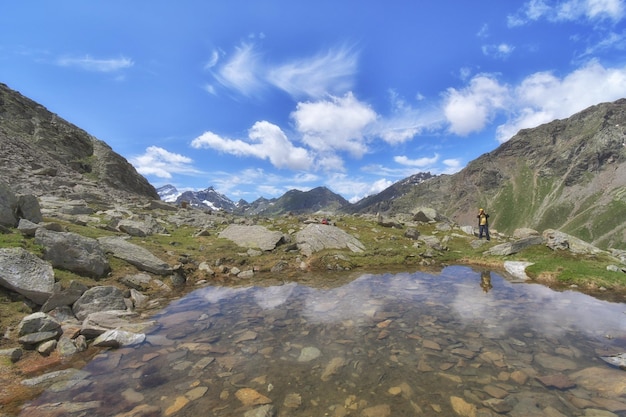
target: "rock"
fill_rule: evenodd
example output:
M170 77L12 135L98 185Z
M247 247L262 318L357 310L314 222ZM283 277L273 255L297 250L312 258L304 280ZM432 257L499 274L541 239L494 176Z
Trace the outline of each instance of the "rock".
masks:
M23 352L21 348L11 348L7 349L1 349L0 352L0 357L8 357L11 362L14 363L20 360Z
M304 255L309 256L316 252L325 249L347 249L359 253L364 251L365 247L359 240L335 226L319 224L309 224L302 230L296 233L295 239L298 248Z
M25 219L34 223L39 223L43 221L41 210L37 197L33 195L19 195L18 197L17 208L16 213L17 219Z
M110 252L114 256L127 262L137 267L138 269L160 275L168 275L172 273L172 268L166 263L155 256L147 250L137 245L131 243L120 237L110 236L112 237L102 237L97 240L102 246L106 252Z
M159 233L163 233L166 231L164 227L159 224L152 216L144 216L144 218L139 220L131 219L124 219L118 222L117 227L118 230L131 236L144 237Z
M50 231L44 228L40 228L36 230L35 238L35 242L44 247L44 258L49 261L55 267L96 278L100 278L106 275L110 271L110 267L105 252L97 240L69 232L56 232Z
M11 227L15 227L18 221L17 214L18 198L8 185L0 181L0 225Z
M387 404L382 404L363 409L360 415L364 417L387 417L391 416L391 407Z
M18 341L22 344L30 347L49 340L56 339L62 334L61 324L51 316L42 312L37 312L24 317L19 324L17 328Z
M474 227L469 225L465 225L460 227L461 231L462 231L468 235L473 236L477 235L476 234L474 230Z
M503 256L507 256L512 254L517 253L531 246L535 245L539 245L543 244L543 238L540 236L531 236L529 237L523 238L512 242L508 242L494 246L485 252L486 255Z
M72 307L72 311L77 318L82 321L91 313L112 310L126 310L126 305L122 291L116 287L110 286L97 286L88 290L76 301Z
M93 343L93 346L100 347L111 347L116 348L124 346L131 346L143 343L146 338L145 334L139 334L116 329L112 330L108 330L96 338Z
M37 229L42 226L38 224L32 222L32 221L25 219L20 219L18 223L17 230L25 236L28 237L34 237Z
M437 221L441 221L442 219L435 209L430 208L426 207L420 207L415 210L413 216L413 221L425 222L425 223Z
M309 362L316 359L321 355L321 351L317 348L312 346L310 347L305 347L301 350L300 355L298 359L298 362Z
M621 370L604 367L590 367L568 375L578 385L590 391L599 392L602 396L615 397L623 397L626 393L626 378L624 378L624 374Z
M462 398L454 396L450 396L450 402L452 407L456 414L463 417L476 417L476 413L477 411L476 406L467 402Z
M512 237L517 240L530 237L540 236L539 232L533 229L529 228L519 228L514 230Z
M346 364L346 360L342 357L335 357L328 363L323 372L321 376L322 381L328 381L342 369Z
M419 238L420 234L418 230L414 228L407 228L404 234L404 236L408 238L413 240L417 240Z
M561 390L565 390L576 387L576 383L567 376L563 374L559 373L560 374L555 374L542 376L538 376L536 379L545 386L549 388L555 388Z
M526 274L525 269L529 266L534 264L532 262L514 261L505 261L503 266L507 272L517 279L524 280L524 281L530 279Z
M52 293L54 288L54 272L52 267L49 263L44 261L22 248L0 248L0 285L21 294L39 305L45 303Z
M273 401L265 396L259 393L255 390L250 388L242 388L235 392L236 398L245 406L262 405L269 404Z
M136 317L135 313L119 310L106 310L108 311L95 312L88 314L82 322L80 333L89 338L94 338L109 330L118 329L134 332L141 332L154 325L154 321L142 322L131 321L130 319Z
M582 240L575 237L559 231L551 229L543 231L543 239L546 245L553 250L568 250L575 254L597 254L606 253L606 252Z
M41 308L41 312L48 312L63 306L72 306L82 295L88 289L85 285L73 280L72 280L68 288L57 291L54 291Z
M275 417L276 415L276 410L274 406L270 404L266 405L264 405L260 407L258 407L252 410L247 411L244 413L244 417Z
M217 236L230 240L239 246L247 248L259 249L265 251L272 251L282 241L283 237L282 232L276 231L271 231L265 227L257 225L248 226L244 225L236 225L232 224L225 229Z

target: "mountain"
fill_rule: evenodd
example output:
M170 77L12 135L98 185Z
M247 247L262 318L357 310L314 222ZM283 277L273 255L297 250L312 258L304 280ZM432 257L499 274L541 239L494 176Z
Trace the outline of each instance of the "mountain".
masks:
M354 213L359 212L386 212L390 209L391 202L411 192L411 190L419 184L434 177L430 172L422 172L411 176L395 183L380 193L366 197L356 203L345 207L346 211Z
M138 174L134 167L102 141L54 114L41 105L0 83L0 175L0 179L8 183L15 192L22 194L32 194L37 196L58 194L73 195L77 198L94 198L108 201L113 197L125 198L136 197L159 198L156 190L144 177Z
M528 227L541 231L549 228L558 229L601 247L626 248L626 98L614 102L595 105L566 119L558 120L530 129L524 129L496 149L477 158L456 174L436 176L409 187L395 185L366 201L358 203L358 212L409 213L419 206L430 206L460 224L475 224L477 208L482 207L489 211L491 227L509 234L517 228ZM395 192L399 189L404 193L399 195Z
M290 190L281 197L269 202L266 207L257 213L268 216L275 216L289 213L294 214L300 214L320 212L324 212L335 213L350 205L348 201L339 195L334 193L325 187L318 187L308 191Z
M199 191L187 191L181 192L174 186L169 184L159 188L156 190L161 200L178 204L182 204L182 202L186 202L189 206L198 208L214 210L220 210L232 213L237 210L238 205L224 195L218 192L212 187Z
M350 203L342 197L332 192L325 187L318 187L308 191L290 190L279 198L275 199L260 198L251 203L241 200L235 203L227 197L215 191L213 186L201 191L186 191L181 193L172 185L168 184L156 190L163 201L174 202L178 204L185 200L190 206L215 210L221 210L231 213L246 215L257 215L274 216L288 213L299 214L323 211L334 213L350 205Z

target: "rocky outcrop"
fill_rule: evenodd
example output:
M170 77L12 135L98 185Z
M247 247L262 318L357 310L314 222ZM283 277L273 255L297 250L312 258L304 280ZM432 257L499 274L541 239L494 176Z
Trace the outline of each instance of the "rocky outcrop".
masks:
M74 193L79 193L92 199L108 201L116 197L142 196L147 198L158 199L158 195L152 185L143 177L137 173L134 167L102 141L90 135L85 131L55 115L39 104L0 83L0 170L0 178L9 183L17 193L27 195L68 195Z
M42 221L42 216L38 200L34 195L16 195L12 189L4 183L0 182L0 226L15 227L18 223L20 219L26 219L34 223L38 223Z

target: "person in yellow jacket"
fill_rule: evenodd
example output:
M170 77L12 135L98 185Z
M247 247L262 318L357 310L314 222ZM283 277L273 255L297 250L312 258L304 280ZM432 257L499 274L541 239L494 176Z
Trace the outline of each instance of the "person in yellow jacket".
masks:
M490 241L490 238L488 222L489 215L485 212L483 208L480 208L477 216L478 220L479 228L479 239L482 239L484 233L487 241Z

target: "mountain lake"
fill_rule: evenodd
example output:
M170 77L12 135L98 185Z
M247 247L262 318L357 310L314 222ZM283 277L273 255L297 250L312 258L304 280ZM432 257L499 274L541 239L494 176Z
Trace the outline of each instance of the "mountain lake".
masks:
M316 287L293 283L268 287L202 287L176 300L150 318L156 322L139 345L101 351L81 369L63 370L65 377L49 386L41 395L23 406L20 416L142 416L232 416L251 417L272 416L309 417L464 416L626 416L626 375L615 355L626 352L626 304L606 302L574 291L557 292L543 285L513 282L494 272L453 265L435 273L416 272L379 274L349 274L355 279L336 287Z

